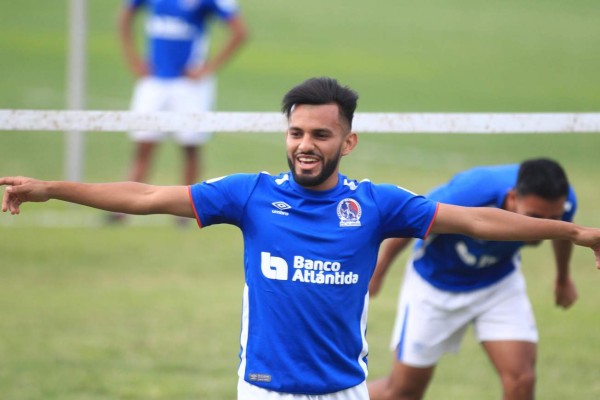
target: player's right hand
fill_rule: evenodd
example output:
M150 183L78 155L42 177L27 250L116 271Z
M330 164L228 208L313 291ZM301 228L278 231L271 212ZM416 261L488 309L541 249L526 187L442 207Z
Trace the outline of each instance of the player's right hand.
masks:
M0 186L4 185L7 186L4 193L2 201L2 212L10 211L10 213L14 215L20 213L20 207L22 203L29 202L43 202L49 199L46 182L25 177L4 177L0 179Z
M577 290L573 281L568 278L562 282L557 280L555 283L555 287L554 291L555 297L555 304L560 307L567 309L573 305L576 301L578 297Z

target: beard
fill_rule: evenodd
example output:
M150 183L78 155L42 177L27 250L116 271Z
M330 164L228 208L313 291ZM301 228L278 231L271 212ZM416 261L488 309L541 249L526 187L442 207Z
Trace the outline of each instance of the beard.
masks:
M335 171L337 167L340 157L341 150L339 150L335 156L331 160L327 161L322 160L322 170L316 175L305 175L297 172L294 164L294 160L288 156L287 159L290 170L296 183L304 187L313 187L317 186L321 184L331 176ZM314 153L305 153L308 154L314 155Z

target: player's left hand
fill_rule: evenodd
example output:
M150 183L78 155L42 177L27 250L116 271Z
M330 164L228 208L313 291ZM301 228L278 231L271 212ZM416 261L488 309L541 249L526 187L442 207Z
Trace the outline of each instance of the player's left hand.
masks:
M575 303L578 298L577 290L574 284L569 278L564 281L556 281L554 295L555 293L555 304L560 307L566 309L570 307Z
M576 245L587 247L593 250L594 252L596 263L596 267L600 270L600 229L598 228L587 227L579 226L577 235L573 242Z

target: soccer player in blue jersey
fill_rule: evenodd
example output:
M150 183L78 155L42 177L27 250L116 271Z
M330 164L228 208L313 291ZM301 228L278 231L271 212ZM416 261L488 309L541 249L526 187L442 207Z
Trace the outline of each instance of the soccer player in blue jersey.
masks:
M449 234L440 235L432 234L426 239L417 241L406 268L406 275L401 291L392 342L395 353L393 370L388 377L368 383L371 399L421 399L432 377L435 366L444 353L457 351L468 326L472 325L477 336L499 375L503 389L503 400L525 400L534 399L537 332L531 305L527 296L524 278L521 273L519 249L526 245L537 245L540 241L517 241L505 242L477 240L463 235ZM520 164L478 167L458 174L446 184L435 188L427 197L432 200L467 207L491 207L537 218L572 221L577 205L575 194L562 167L556 161L541 158L528 160ZM555 301L558 306L568 308L577 300L577 293L569 274L569 263L573 244L569 240L555 239L553 243L557 274L555 284ZM370 286L371 296L378 293L385 275L395 258L410 242L410 238L393 238L385 241Z
M593 249L600 266L600 229L583 227L569 222L532 218L490 207L462 207L436 202L394 185L357 181L339 173L340 159L350 154L358 143L357 134L351 130L358 94L330 78L312 78L294 87L284 96L282 108L288 119L286 142L289 171L276 175L265 173L232 175L189 186L159 186L133 182L90 184L59 181L43 181L22 177L0 177L0 185L8 185L3 197L2 210L18 215L22 203L57 199L110 211L134 214L169 214L196 219L201 228L220 223L236 225L243 233L245 278L238 375L238 399L310 400L368 400L366 332L369 282L375 267L380 244L385 238L400 237L426 238L428 234L455 233L491 240L518 240L564 239Z
M247 37L247 31L236 0L126 0L119 15L120 41L127 64L138 79L135 88L131 105L133 111L145 112L166 111L195 112L213 111L216 93L216 73L238 50ZM197 182L198 168L202 163L202 147L212 135L199 127L194 131L173 132L174 139L181 147L184 159L183 168L183 183L188 185ZM133 162L129 174L129 180L141 182L146 180L157 143L165 139L167 132L149 131L136 131L128 133L136 145ZM227 28L229 36L222 46L209 57L209 28L213 20L221 21ZM147 12L145 28L147 55L141 56L135 41L135 21L143 12ZM119 219L119 214L114 214L115 219Z

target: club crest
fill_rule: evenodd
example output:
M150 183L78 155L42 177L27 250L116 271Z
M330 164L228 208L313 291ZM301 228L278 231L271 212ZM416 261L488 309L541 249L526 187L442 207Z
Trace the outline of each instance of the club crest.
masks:
M342 200L338 203L337 210L337 214L340 220L340 227L348 227L361 226L360 220L362 212L360 204L354 199L347 198Z

